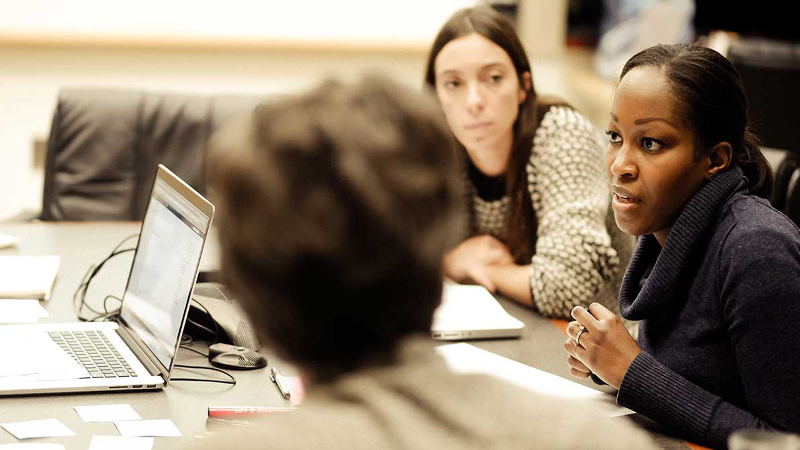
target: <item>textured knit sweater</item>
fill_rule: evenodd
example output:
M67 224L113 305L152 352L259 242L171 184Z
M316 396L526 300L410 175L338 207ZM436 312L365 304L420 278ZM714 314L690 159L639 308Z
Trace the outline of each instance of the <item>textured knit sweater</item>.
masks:
M638 341L642 350L624 376L618 394L618 403L675 429L689 439L715 447L725 447L727 437L735 430L745 428L777 429L800 432L800 336L797 325L800 321L800 234L794 224L763 200L747 193L745 180L739 167L733 167L706 184L686 205L666 239L663 250L653 235L642 236L625 275L620 294L621 312L625 318L641 320Z
M604 165L603 151L598 142L596 131L587 119L569 107L553 106L543 116L534 138L530 159L527 165L528 188L537 222L535 251L531 261L530 281L531 295L535 308L545 316L568 319L573 306L586 306L595 300L613 311L618 311L618 291L624 270L635 246L635 239L622 233L616 226L610 204L611 197ZM505 243L507 217L510 212L508 196L493 200L482 199L473 183L469 181L467 193L471 202L472 218L471 231L473 235L491 235Z
M441 357L433 351L430 337L424 336L406 341L395 364L369 368L345 375L329 383L309 387L304 400L297 411L287 414L265 416L263 422L247 427L232 427L231 433L222 433L189 442L185 448L202 449L338 450L407 450L422 449L443 450L588 449L620 449L641 450L655 448L643 431L635 428L626 418L607 418L598 416L583 404L540 396L492 377L481 375L458 375L451 372Z

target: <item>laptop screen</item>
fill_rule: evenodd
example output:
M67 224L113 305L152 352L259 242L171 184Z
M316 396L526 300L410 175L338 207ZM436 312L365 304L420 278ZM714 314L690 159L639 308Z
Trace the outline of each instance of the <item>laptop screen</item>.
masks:
M123 300L120 316L147 346L167 369L171 368L196 275L210 218L165 181L160 170L155 182L142 227L137 248Z

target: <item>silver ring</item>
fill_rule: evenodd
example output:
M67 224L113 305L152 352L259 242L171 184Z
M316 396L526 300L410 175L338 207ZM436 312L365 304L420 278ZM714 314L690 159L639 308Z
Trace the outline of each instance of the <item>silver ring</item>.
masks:
M582 334L587 331L585 327L583 326L581 326L581 328L577 334L575 338L576 346L580 346L580 339Z

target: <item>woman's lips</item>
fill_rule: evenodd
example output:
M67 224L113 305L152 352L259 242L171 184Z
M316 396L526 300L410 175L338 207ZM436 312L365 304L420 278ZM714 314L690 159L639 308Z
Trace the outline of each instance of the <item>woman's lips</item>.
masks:
M638 207L642 203L641 199L635 196L629 191L623 188L615 186L612 186L613 195L612 206L613 209L618 212L628 212Z
M486 122L481 122L470 124L465 126L465 129L469 130L473 130L487 127L492 124L490 123L492 122L484 121Z

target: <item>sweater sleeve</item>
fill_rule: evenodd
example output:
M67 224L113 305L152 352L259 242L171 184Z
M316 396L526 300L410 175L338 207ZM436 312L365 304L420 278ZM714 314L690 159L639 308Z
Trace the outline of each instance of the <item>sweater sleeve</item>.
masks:
M601 287L611 279L619 264L619 258L612 245L606 226L610 195L604 165L603 154L593 127L583 116L568 107L553 107L545 114L537 131L531 156L527 169L532 202L538 222L536 248L531 261L530 286L534 306L545 316L567 318L575 305L588 305ZM616 311L617 305L606 305Z
M666 425L687 431L695 441L716 447L725 447L728 436L736 430L745 428L772 429L800 432L800 385L797 378L800 361L800 341L795 324L800 323L800 254L796 231L776 232L772 230L738 233L724 245L719 280L721 299L721 311L744 395L743 399L734 404L729 399L718 396L686 379L643 352L634 361L624 376L618 395L618 403ZM790 225L784 216L776 219Z

